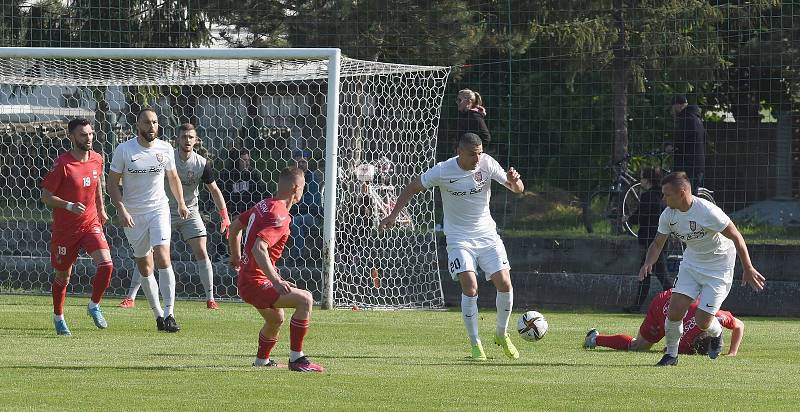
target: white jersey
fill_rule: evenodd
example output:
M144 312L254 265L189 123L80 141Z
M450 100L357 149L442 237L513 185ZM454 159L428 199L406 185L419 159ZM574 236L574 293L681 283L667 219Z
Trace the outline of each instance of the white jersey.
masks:
M444 212L444 231L447 237L447 244L451 247L460 243L491 243L497 241L496 224L490 214L489 202L491 194L491 179L503 184L507 182L506 173L496 160L486 154L481 154L480 158L475 170L468 171L464 170L459 166L455 157L439 163L421 175L421 183L426 188L439 187L442 199Z
M114 152L110 167L111 171L122 174L123 203L130 214L135 215L148 213L168 207L168 201L164 188L165 170L175 170L174 153L171 145L160 139L153 140L153 145L149 148L142 147L135 137L117 146Z
M660 216L659 221L658 232L662 234L673 234L687 245L680 265L687 265L711 276L732 269L735 262L736 251L733 241L720 234L731 222L730 218L716 205L706 200L693 196L691 208L685 212L667 207Z

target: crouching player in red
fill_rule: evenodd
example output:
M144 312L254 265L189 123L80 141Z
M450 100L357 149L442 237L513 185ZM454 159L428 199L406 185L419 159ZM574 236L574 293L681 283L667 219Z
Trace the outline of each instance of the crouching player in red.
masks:
M230 227L229 248L231 266L239 272L237 285L240 297L258 310L265 322L259 334L257 355L253 365L273 367L279 365L270 358L270 353L277 342L279 329L284 319L283 308L295 308L290 323L290 346L289 369L300 372L323 372L324 368L309 361L303 352L303 340L308 330L313 301L312 294L281 278L275 267L276 261L280 258L289 235L292 218L289 213L289 208L301 199L305 184L303 171L295 167L288 167L281 172L276 195L261 201L234 220ZM242 238L241 233L244 228L244 251L241 250Z
M600 335L597 329L590 329L584 342L584 348L593 349L597 346L629 351L647 351L665 336L664 324L668 313L672 290L668 289L655 297L649 306L647 314L640 327L638 335L634 338L627 335ZM683 326L684 332L679 343L678 354L707 354L707 337L703 330L698 326L695 317L699 302L695 301L691 305L683 320ZM744 323L730 312L720 309L715 315L722 327L732 330L730 346L727 356L736 356L744 334Z
M55 330L58 335L68 336L72 335L62 314L67 287L73 266L81 249L92 257L97 267L96 273L92 283L92 296L87 308L88 313L98 328L105 329L107 325L99 306L102 296L109 285L113 269L112 260L102 226L108 219L104 206L101 181L103 170L103 161L101 156L92 150L94 134L91 124L87 119L77 118L68 123L68 134L72 145L71 150L59 156L42 182L41 200L49 207L53 209L53 217L51 247L51 263L55 272L52 288Z

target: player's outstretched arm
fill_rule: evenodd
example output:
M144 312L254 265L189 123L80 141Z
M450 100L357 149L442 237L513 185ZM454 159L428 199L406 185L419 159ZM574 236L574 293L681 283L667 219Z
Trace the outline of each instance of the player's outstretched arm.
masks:
M756 270L752 264L745 241L733 222L732 222L720 233L733 241L738 255L741 261L743 269L742 285L749 284L754 290L759 291L763 289L765 284L765 277Z
M743 321L737 318L735 320L735 325L731 335L731 339L729 351L727 356L736 356L744 335L744 331L745 327Z
M219 187L217 185L215 180L210 183L206 184L206 187L209 191L211 195L213 201L219 213L220 219L220 233L226 233L226 238L230 235L226 232L231 224L226 205L226 203Z
M394 207L387 217L382 220L379 224L378 229L380 231L394 226L399 214L412 198L418 193L425 189L421 182L421 178L417 176L404 187L398 197Z
M522 181L519 173L512 167L506 171L507 182L505 185L508 189L515 193L522 193L524 190L524 185Z
M184 200L182 186L180 179L177 173L176 169L172 169L165 171L170 188L176 200L178 207L178 212L181 218L185 219L188 217L189 213Z
M122 175L117 172L111 171L107 180L107 190L112 203L116 209L120 220L120 224L124 227L134 227L133 219L127 211L122 201L122 194L120 190L120 183Z
M657 261L669 235L665 234L659 232L648 248L646 258L644 263L640 269L639 274L639 280L645 279L652 271L653 266Z
M228 235L228 247L230 259L229 260L229 265L236 271L240 270L241 260L241 233L244 226L237 217L230 225Z
M43 203L52 209L59 208L63 208L71 212L79 215L83 213L86 208L83 204L79 202L75 203L64 200L45 189L41 189L41 199Z
M295 285L285 280L280 276L270 260L268 249L269 249L269 244L260 237L256 239L256 240L251 251L252 255L259 267L265 274L280 295L284 295L290 293L292 287L296 287Z

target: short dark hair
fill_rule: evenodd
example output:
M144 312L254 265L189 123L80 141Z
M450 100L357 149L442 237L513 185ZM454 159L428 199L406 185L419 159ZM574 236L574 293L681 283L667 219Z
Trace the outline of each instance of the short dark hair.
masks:
M196 130L196 128L193 124L189 123L184 123L180 125L177 130L179 134L185 132L185 131L189 131Z
M461 135L459 139L459 147L472 146L477 146L482 145L482 140L477 134L468 132Z
M712 336L705 336L697 337L692 343L692 348L696 354L704 355L708 355L708 346Z
M138 115L137 113L136 121L138 122L141 118L144 113L149 112L150 112L157 116L157 114L155 110L152 108L148 107L139 111Z
M86 126L91 125L91 123L88 119L84 118L75 118L68 123L68 134L72 134L75 129L81 126Z
M691 184L689 179L686 173L681 171L673 172L664 177L661 181L661 186L669 184L680 187L686 187L691 188Z
M659 186L663 176L661 169L657 167L644 167L641 172L641 178L646 179L655 186Z
M295 166L288 166L281 170L279 177L279 181L286 182L290 180L293 181L298 178L305 178L305 174L302 170Z
M679 94L678 95L674 95L671 100L671 104L673 105L678 104L684 104L688 102L688 101L685 95Z

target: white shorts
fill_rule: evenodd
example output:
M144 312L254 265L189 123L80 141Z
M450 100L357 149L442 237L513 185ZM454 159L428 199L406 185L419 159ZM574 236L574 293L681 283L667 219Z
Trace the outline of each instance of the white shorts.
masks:
M723 278L715 277L710 276L688 265L681 265L679 271L672 293L679 293L699 300L698 309L702 310L713 315L717 312L728 295L733 283L733 267L723 274Z
M186 219L183 219L179 216L171 215L171 225L174 231L179 232L184 241L200 237L206 237L207 233L205 225L199 212L195 211L191 211L189 215Z
M477 267L483 270L486 280L489 281L492 274L504 269L511 269L503 241L498 237L496 243L478 247L459 245L447 248L448 256L448 266L449 272L453 280L458 281L458 274L468 271L477 272Z
M137 215L131 215L135 226L123 228L124 232L133 251L135 257L139 258L147 256L151 251L154 246L162 245L170 243L172 229L170 222L170 214L168 206L159 210L145 214Z

